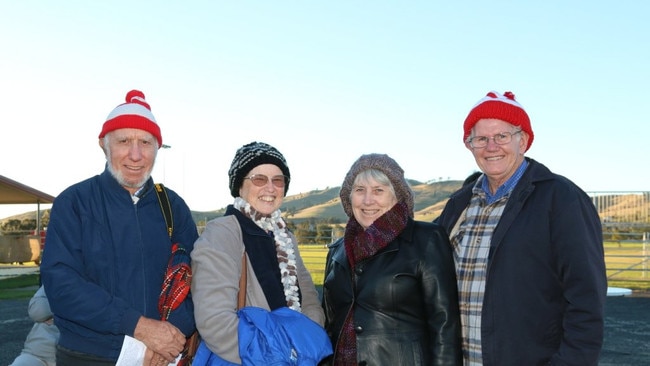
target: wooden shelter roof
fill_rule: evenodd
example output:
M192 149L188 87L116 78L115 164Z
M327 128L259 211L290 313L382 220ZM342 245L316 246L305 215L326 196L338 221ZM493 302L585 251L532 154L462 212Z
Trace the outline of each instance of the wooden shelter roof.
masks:
M21 183L0 175L0 204L48 204L53 203L55 197L28 186Z

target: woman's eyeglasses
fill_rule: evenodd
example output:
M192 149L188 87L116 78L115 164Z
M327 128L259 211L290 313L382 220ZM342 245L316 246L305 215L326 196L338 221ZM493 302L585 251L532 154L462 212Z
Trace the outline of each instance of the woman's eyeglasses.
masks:
M268 184L269 178L273 185L278 188L284 188L290 178L283 175L277 175L270 178L266 175L260 174L255 174L243 178L245 179L249 179L255 186L262 187Z

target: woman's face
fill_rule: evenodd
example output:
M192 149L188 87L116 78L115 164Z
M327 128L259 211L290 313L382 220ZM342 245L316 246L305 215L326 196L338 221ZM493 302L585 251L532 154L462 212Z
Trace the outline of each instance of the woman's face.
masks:
M279 167L273 164L263 164L255 167L247 174L239 191L239 195L251 205L254 210L263 215L268 215L280 208L283 201L286 181L282 178L283 174ZM260 184L264 179L264 175L268 178L263 186L257 186L254 182ZM279 183L284 181L284 184ZM278 185L282 185L280 188Z
M397 199L393 189L390 185L380 183L370 176L361 176L356 177L351 192L351 205L354 217L359 224L366 230L374 221L392 208L397 203Z

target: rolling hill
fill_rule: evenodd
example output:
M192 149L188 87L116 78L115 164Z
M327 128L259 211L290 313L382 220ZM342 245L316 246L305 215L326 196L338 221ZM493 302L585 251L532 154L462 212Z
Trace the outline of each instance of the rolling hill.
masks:
M298 222L310 219L329 221L343 223L348 221L340 203L339 195L340 187L331 187L321 190L315 190L287 196L282 207L282 211L285 218L291 221ZM650 220L650 192L632 192L628 194L623 193L601 194L592 197L604 225L625 222L634 222L647 225ZM415 206L415 218L424 221L431 221L439 216L449 196L462 186L462 181L456 180L428 182L425 183L413 180L408 180L414 192ZM225 211L225 207L212 211L191 211L196 224L201 226L207 221L223 215ZM0 218L0 227L9 220L16 220L35 219L36 211L31 211L5 218ZM49 216L49 210L43 210L43 218Z
M286 219L297 222L308 219L316 219L320 220L331 219L336 222L346 222L347 218L341 205L339 195L340 187L332 187L322 190L315 190L287 196L284 201L282 210ZM413 180L408 180L414 192L415 210L415 218L424 221L431 221L440 214L448 197L462 185L462 181L445 181L424 183ZM197 224L224 214L225 208L219 210L204 212L192 212Z

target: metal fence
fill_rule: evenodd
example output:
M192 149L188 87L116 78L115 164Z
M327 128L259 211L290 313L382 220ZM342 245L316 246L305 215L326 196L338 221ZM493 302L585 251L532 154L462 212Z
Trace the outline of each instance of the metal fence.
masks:
M650 191L622 191L620 192L612 191L610 192L587 192L598 212L604 225L614 223L621 223L633 225L650 224Z
M604 245L608 279L611 281L642 282L650 281L650 191L604 191L602 192L587 192L599 214L603 228Z
M587 193L598 211L603 227L604 245L608 279L612 281L645 282L650 281L650 191L595 191ZM310 237L299 237L302 257L317 283L322 280L328 243L332 242L342 235L340 228L329 235L322 235Z
M607 270L607 276L609 280L614 281L637 282L650 282L650 243L647 239L643 241L607 242L604 243L606 264Z
M604 245L608 280L613 281L622 281L631 283L640 282L646 283L650 282L650 241L644 241L605 242ZM326 256L328 250L327 247L319 244L312 244L310 245L300 245L300 249L301 255L306 266L310 271L315 283L322 283L324 273Z

